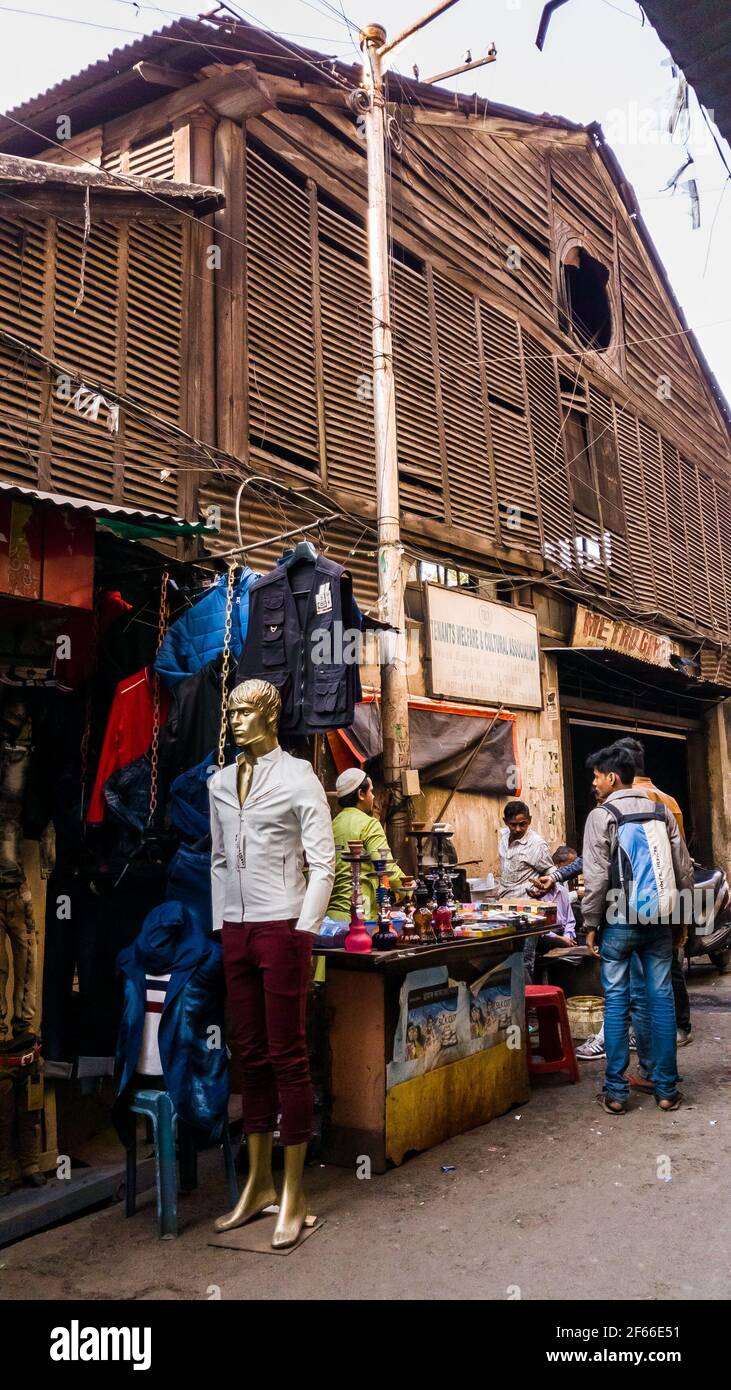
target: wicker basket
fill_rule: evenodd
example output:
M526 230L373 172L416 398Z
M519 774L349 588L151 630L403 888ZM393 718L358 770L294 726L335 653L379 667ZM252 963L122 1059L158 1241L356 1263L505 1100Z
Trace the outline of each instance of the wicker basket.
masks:
M577 995L567 999L566 1004L571 1034L574 1041L580 1042L586 1040L590 1036L600 1031L604 1018L604 1000L602 996L582 995Z

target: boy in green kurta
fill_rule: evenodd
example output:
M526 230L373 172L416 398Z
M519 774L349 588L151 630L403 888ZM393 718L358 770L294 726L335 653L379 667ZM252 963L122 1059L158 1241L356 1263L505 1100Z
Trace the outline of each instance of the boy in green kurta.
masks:
M399 889L404 880L404 874L393 860L383 827L373 814L374 804L373 784L363 769L349 768L337 778L335 789L341 808L333 821L333 832L336 850L335 878L327 915L336 920L350 920L352 882L350 865L342 860L351 840L362 841L366 855L386 858L388 862L387 873L391 889ZM365 921L374 922L377 918L377 877L369 864L364 862L361 877L361 888Z

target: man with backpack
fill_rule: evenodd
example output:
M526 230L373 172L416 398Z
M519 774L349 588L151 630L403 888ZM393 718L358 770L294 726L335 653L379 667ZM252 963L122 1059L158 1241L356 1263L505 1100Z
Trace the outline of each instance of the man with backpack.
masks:
M662 1110L676 1110L683 1099L677 1089L675 1010L671 980L673 915L679 891L693 889L692 864L672 813L633 788L636 764L628 748L620 742L603 749L589 759L598 806L588 816L584 832L583 849L584 898L582 905L587 945L601 957L605 1007L606 1086L598 1099L609 1114L625 1114L630 1088L625 1073L629 1064L630 967L633 951L641 961L645 980L653 1060L653 1080L656 1102Z

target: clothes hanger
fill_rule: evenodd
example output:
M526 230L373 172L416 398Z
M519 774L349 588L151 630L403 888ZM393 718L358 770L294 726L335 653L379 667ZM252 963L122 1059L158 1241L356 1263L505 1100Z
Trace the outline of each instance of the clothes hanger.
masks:
M301 539L292 550L283 554L281 567L287 569L299 561L307 561L313 563L318 559L318 553L312 542L306 539Z

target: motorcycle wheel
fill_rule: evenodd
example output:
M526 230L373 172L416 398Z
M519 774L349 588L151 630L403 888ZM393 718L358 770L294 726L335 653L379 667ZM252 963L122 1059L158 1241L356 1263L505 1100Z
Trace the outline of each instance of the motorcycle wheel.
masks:
M713 965L718 969L719 973L723 974L728 971L731 960L731 948L717 952L709 953L709 957Z

